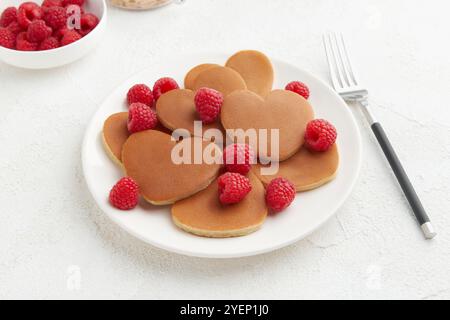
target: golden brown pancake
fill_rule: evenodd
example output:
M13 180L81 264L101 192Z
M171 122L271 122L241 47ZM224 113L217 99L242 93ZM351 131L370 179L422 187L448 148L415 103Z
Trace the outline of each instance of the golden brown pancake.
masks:
M198 117L194 100L195 95L193 91L186 89L179 89L177 90L172 90L161 96L156 105L156 107L158 118L163 125L173 130L178 129L186 129L194 136L194 121L201 121ZM210 124L202 124L203 131L210 129L217 129L223 132L223 128L220 122L218 120ZM203 132L200 133L203 137Z
M171 156L173 148L178 144L172 140L170 135L154 130L148 130L132 134L125 143L122 152L122 160L126 175L134 179L139 186L141 194L148 202L157 205L161 205L170 204L190 196L206 188L217 176L220 168L220 164L207 164L203 161L199 164L175 164ZM194 145L198 144L201 148L202 153L207 147L215 151L215 156L221 157L221 153L217 146L213 143L207 142L197 137L183 139L180 143L185 143L188 147L187 152L191 152L193 159L194 155Z
M264 98L272 89L274 78L274 73L272 65L268 57L259 51L248 50L238 52L229 58L225 66L235 70L240 74L245 81L248 89L258 94Z
M128 112L119 112L108 117L104 124L102 133L104 146L108 154L115 163L122 165L121 159L122 147L130 135L127 126L128 116ZM172 132L159 123L154 130L157 130L169 134Z
M304 135L307 123L314 118L313 110L309 102L299 95L290 91L282 90L275 90L269 93L265 100L253 92L248 90L237 91L225 97L221 112L221 120L222 124L225 129L242 129L245 131L249 129L255 129L259 132L260 129L267 129L267 135L270 135L270 129L279 129L279 158L272 149L271 136L267 139L267 149L266 156L282 161L295 154L302 146L304 142ZM254 141L247 141L260 156L258 148L258 142Z
M184 80L184 84L186 89L193 89L195 80L200 73L208 69L219 66L220 65L215 64L211 64L205 63L207 64L201 64L191 69L186 75Z
M113 161L120 165L121 165L121 157L122 147L125 142L129 136L129 132L127 126L128 112L121 112L112 115L106 119L104 123L103 130L103 140L106 151Z
M265 203L265 191L260 181L250 172L248 176L252 185L252 190L241 202L231 205L222 205L219 199L217 179L207 188L191 197L175 203L172 207L172 218L175 224L182 229L190 233L201 236L219 238L243 236L252 233L259 229L264 222L268 212Z
M283 177L289 180L295 185L297 192L311 190L319 187L335 178L339 164L339 157L337 145L335 143L330 149L325 152L320 152L310 151L305 147L301 148L296 154L279 164L279 170L277 174L273 175L262 175L260 170L262 166L258 164L252 167L252 172L262 181L265 186L269 184L272 179L279 177Z
M239 73L234 70L230 68L220 66L216 66L200 72L194 81L193 91L197 91L199 89L203 87L211 88L216 90L220 92L225 96L236 90L242 90L247 88L246 84L244 80Z

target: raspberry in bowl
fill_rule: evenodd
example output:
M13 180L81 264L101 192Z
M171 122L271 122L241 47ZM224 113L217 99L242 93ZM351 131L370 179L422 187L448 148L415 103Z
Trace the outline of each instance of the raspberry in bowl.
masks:
M0 60L14 66L29 69L47 69L62 66L74 62L89 53L100 41L105 31L107 18L107 6L105 0L37 0L33 1L19 0L1 0L0 5Z

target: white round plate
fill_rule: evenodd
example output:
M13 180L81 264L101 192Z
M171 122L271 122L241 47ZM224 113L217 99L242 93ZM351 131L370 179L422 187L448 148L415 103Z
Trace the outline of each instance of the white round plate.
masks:
M325 83L309 73L292 65L273 59L275 74L274 88L283 88L285 84L293 80L299 80L307 83L311 91L310 101L315 111L316 117L328 119L336 126L338 133L338 144L340 155L340 166L336 179L318 189L303 193L298 193L296 198L288 209L276 215L269 215L265 223L259 231L244 237L221 239L213 239L194 236L179 229L172 223L169 206L158 207L143 203L134 210L127 212L117 210L108 203L109 189L122 177L122 171L110 159L103 149L101 132L104 121L111 114L127 110L125 102L126 93L131 86L137 83L146 83L152 85L159 77L170 76L176 79L179 84L183 83L184 76L191 67L205 62L223 64L229 55L219 54L198 54L189 56L185 55L154 64L152 68L144 71L128 80L107 98L93 117L86 131L82 152L83 170L88 187L97 204L113 221L133 235L150 244L163 249L185 255L213 258L229 258L255 255L275 250L293 243L305 237L325 223L337 210L349 195L358 176L361 160L361 140L359 131L352 114L343 100Z

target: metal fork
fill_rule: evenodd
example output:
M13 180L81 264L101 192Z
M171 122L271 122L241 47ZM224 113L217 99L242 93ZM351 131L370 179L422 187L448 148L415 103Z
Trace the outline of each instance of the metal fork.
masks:
M421 227L426 239L433 239L437 234L434 230L429 218L424 209L401 163L380 123L375 118L369 107L368 98L368 90L359 84L355 71L351 63L342 34L328 33L323 36L323 40L329 67L331 80L335 90L346 102L358 102L388 161Z

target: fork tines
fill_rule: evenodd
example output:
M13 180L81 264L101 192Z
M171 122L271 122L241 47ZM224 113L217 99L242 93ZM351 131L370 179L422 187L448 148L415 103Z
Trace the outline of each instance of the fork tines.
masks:
M323 40L330 72L331 79L334 87L338 92L344 91L346 89L354 89L359 85L347 51L344 39L342 34L332 32L334 33L328 33L323 36Z

